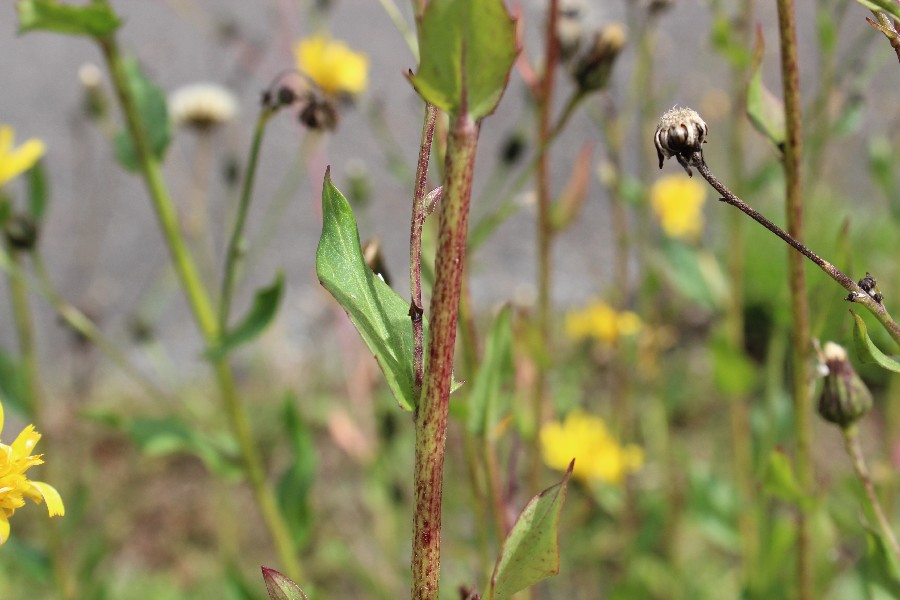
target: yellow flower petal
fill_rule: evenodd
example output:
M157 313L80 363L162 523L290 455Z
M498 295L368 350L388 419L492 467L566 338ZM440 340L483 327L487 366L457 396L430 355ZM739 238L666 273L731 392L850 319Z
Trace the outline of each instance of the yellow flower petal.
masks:
M57 490L52 486L43 482L35 481L30 481L31 486L37 490L42 498L46 503L50 517L65 515L65 510L63 502ZM33 498L29 494L29 498Z
M1 125L0 130L0 185L3 185L25 171L33 167L45 152L45 147L42 141L35 139L30 139L18 148L14 148L14 131L9 125Z
M706 189L704 185L693 179L687 178L680 174L667 176L660 179L651 187L650 194L651 207L656 215L665 234L670 237L687 241L696 241L702 232L704 223L702 208L706 198Z
M4 544L9 538L10 532L10 526L7 515L3 510L0 510L0 545Z
M30 456L37 443L40 439L42 435L35 431L34 425L28 425L18 436L11 446L13 453L21 458Z
M297 42L294 49L298 69L305 74L326 94L333 95L361 93L367 87L368 59L366 55L352 50L344 43L321 35Z

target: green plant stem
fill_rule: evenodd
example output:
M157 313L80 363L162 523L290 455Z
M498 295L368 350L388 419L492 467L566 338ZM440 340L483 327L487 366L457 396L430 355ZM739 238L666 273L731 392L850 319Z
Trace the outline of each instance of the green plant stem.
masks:
M792 391L794 406L795 463L798 481L804 492L811 495L813 490L812 439L811 417L813 408L808 363L810 335L809 312L802 255L788 251L788 282L790 290L792 321L792 370ZM803 195L801 174L802 142L801 104L794 0L777 0L786 132L783 161L786 193L787 232L796 240L803 239ZM797 574L798 596L800 600L810 600L814 597L813 546L810 518L806 510L797 510L797 553L798 569Z
M28 297L28 291L24 278L10 272L8 280L14 323L19 344L21 367L24 373L23 382L26 407L31 417L39 424L44 423L42 396L33 316ZM65 557L59 529L56 522L47 521L45 525L48 546L55 584L60 597L65 600L74 600L78 595L75 579L71 577L67 566L69 562ZM23 253L8 246L7 251L18 273L21 274Z
M890 523L883 510L872 481L859 440L858 428L855 424L842 429L845 446L856 473L864 488L874 514L885 539L899 561L900 559L900 546L895 536Z
M798 252L818 266L835 281L851 293L848 297L849 301L862 305L869 310L891 336L896 343L900 346L900 326L894 320L883 304L877 302L856 283L831 263L823 259L760 213L748 205L725 186L712 174L705 162L696 160L691 163L716 191L721 194L720 201L734 206L753 219L787 243Z
M199 277L198 272L181 235L174 204L162 177L161 165L151 153L146 133L140 121L134 98L128 84L115 37L109 36L98 40L112 78L115 91L135 148L139 165L181 284L196 322L207 345L212 346L219 342L220 333L213 305ZM294 544L285 520L275 500L274 492L266 480L263 466L252 437L246 412L238 397L231 368L223 358L212 361L226 414L241 451L244 469L256 501L279 555L285 573L295 581L303 579Z
M449 134L435 267L436 275L432 300L428 366L423 385L423 391L415 417L416 442L415 463L415 504L412 558L412 599L417 600L437 600L439 596L442 483L450 391L462 273L465 261L469 208L479 126L465 113L455 118Z
M237 214L226 252L226 260L219 301L218 324L218 331L224 334L227 330L236 274L244 253L243 245L245 240L243 233L250 204L262 141L264 137L267 123L275 111L268 107L263 107L260 111L256 122L245 176L239 200Z

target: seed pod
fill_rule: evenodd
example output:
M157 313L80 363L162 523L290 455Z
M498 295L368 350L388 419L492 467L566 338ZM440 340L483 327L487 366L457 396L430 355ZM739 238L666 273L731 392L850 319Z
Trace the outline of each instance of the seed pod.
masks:
M828 371L818 403L818 413L826 420L843 428L848 428L870 411L873 404L871 393L852 367L845 349L832 342L827 342L822 353L824 364Z
M689 176L693 175L689 166L703 163L702 146L708 133L708 126L696 111L686 107L682 108L675 107L662 115L656 129L655 142L659 160L659 168L663 167L664 160L674 156L685 169Z

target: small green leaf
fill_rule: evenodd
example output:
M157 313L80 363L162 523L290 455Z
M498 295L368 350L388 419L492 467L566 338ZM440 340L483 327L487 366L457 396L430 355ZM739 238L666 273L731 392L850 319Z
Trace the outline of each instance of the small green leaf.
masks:
M28 172L28 212L35 222L39 223L46 212L46 208L49 194L48 187L48 179L46 175L46 171L43 165L43 161L38 161Z
M273 320L277 313L283 293L284 283L283 273L279 272L274 282L269 286L261 289L256 292L251 308L239 323L224 335L220 343L216 346L206 351L205 356L212 360L222 359L239 346L246 344L260 335Z
M503 600L543 579L559 573L559 557L558 530L561 511L566 495L566 486L574 466L574 459L561 481L532 498L521 513L505 541L491 578L487 600Z
M366 266L361 249L357 223L349 203L331 182L330 171L326 171L323 187L323 227L316 254L316 269L319 280L345 310L359 333L377 360L390 388L401 407L410 411L414 410L418 399L414 397L413 351L414 345L408 302L404 300ZM427 341L427 323L423 318Z
M306 594L290 578L275 570L264 566L261 567L264 580L270 600L308 600Z
M284 402L282 422L285 428L286 435L291 447L291 463L280 478L277 488L277 497L292 537L299 550L309 542L313 515L310 503L310 495L316 474L316 450L310 429L303 421L296 408L297 398L291 393L287 393Z
M895 554L882 535L878 532L866 527L867 552L861 566L861 571L867 587L878 587L891 594L891 597L900 598L900 565Z
M418 73L409 77L413 85L424 99L453 116L466 113L475 121L492 113L499 102L508 80L509 73L517 53L515 37L515 21L509 16L502 0L430 0L419 27L419 43L421 58Z
M898 5L891 0L857 0L858 3L870 10L883 12L893 16L896 19L900 19L900 5Z
M708 252L690 246L675 240L668 239L662 242L661 272L667 281L680 295L709 309L715 309L724 305L729 293L727 280L714 255Z
M812 500L804 491L797 480L792 466L788 457L783 451L775 450L770 455L763 480L765 492L773 496L796 505L807 510L812 507Z
M772 94L762 82L762 67L765 45L761 27L757 26L757 39L752 68L752 73L747 92L747 113L754 127L780 150L782 149L786 138L784 107L782 101Z
M19 19L19 34L34 31L48 31L65 34L82 36L101 37L114 33L121 26L121 21L108 4L95 2L81 6L60 3L56 0L22 0L17 3L16 8Z
M900 362L886 355L878 349L869 337L865 323L859 315L851 311L855 321L854 330L854 342L855 348L861 362L867 364L874 363L889 371L900 373Z
M141 125L148 139L151 154L158 160L163 158L171 138L171 125L169 119L166 98L162 90L146 77L136 59L130 58L123 61L127 82L135 102ZM136 149L130 134L126 129L117 133L114 142L117 160L128 170L137 171L140 167Z
M500 418L508 399L503 393L504 385L509 382L513 371L512 356L512 309L506 305L496 317L486 338L483 358L473 379L468 400L467 430L473 435L484 436L493 430Z
M218 443L208 436L199 432L196 428L174 417L160 419L142 418L124 422L122 426L142 452L150 456L162 456L179 453L193 454L199 458L209 470L224 479L233 481L239 478L242 472L233 449L225 450L222 443Z

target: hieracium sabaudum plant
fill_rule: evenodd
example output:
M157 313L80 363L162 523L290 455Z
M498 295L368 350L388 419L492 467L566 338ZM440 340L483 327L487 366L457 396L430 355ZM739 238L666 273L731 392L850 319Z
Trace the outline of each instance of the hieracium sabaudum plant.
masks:
M390 598L484 600L563 598L797 600L900 597L896 456L900 435L900 327L889 312L900 292L892 245L900 213L893 55L900 57L900 0L832 0L795 9L793 3L551 0L381 0L377 2L116 3L111 0L16 0L18 33L88 61L68 76L37 53L13 53L0 80L26 70L41 84L40 100L0 118L0 267L6 276L0 342L0 597L96 598ZM74 109L43 87L80 85ZM780 84L767 87L770 57L775 40ZM65 114L65 134L49 130ZM25 504L46 505L51 520ZM175 55L190 41L196 56ZM149 199L144 219L134 204Z

